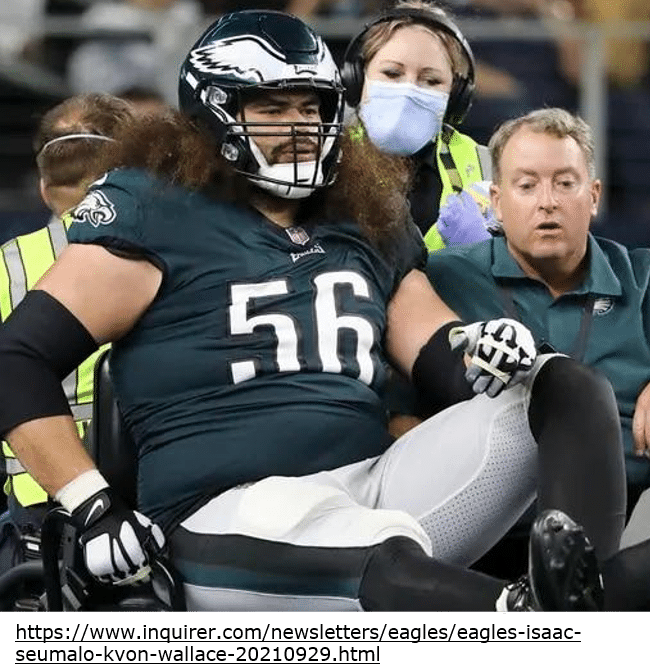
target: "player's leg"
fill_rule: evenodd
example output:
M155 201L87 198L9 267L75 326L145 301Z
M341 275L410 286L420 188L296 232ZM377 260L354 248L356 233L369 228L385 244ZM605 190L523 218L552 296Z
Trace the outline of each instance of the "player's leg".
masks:
M419 520L431 539L435 557L450 564L467 567L489 550L509 529L534 500L537 486L537 445L530 431L528 420L529 391L523 386L516 386L491 399L485 395L457 404L425 421L398 440L379 459L360 462L320 475L334 477L360 503L373 507L402 508Z
M460 610L539 611L598 611L602 609L603 597L599 571L593 548L581 527L560 511L552 510L541 513L535 521L531 530L529 553L528 575L515 582L502 582L497 579L428 558L413 544L403 538L393 538L378 546L372 555L361 585L360 599L365 609L412 611Z
M403 511L369 509L359 505L341 490L308 478L269 478L254 484L234 489L218 496L183 522L170 538L173 559L182 576L189 610L494 610L501 599L507 582L440 562L429 556L430 541L416 520ZM558 583L559 599L582 598L577 578ZM578 564L579 556L567 543L557 554L559 561ZM524 607L532 605L530 591L524 589L506 605ZM541 567L546 573L552 566L539 550ZM582 537L577 536L571 543L580 546Z
M431 539L436 558L467 567L496 543L527 508L538 489L542 508L559 508L581 523L604 559L616 551L623 523L624 487L623 457L616 404L608 382L592 371L563 356L540 356L534 372L524 385L515 386L493 399L482 395L441 412L400 438L379 460L363 462L330 473L360 502L370 506L405 509L419 520Z
M624 458L618 408L611 384L600 373L567 357L554 357L539 371L532 387L529 411L530 429L539 444L538 469L538 508L559 508L583 525L595 548L600 562L617 553L625 522L626 490Z
M400 536L415 544L424 555L431 550L428 538L416 520L403 511L375 510L360 506L342 490L308 478L271 477L253 484L235 488L220 495L182 522L170 538L173 561L184 579L188 608L198 610L360 610L359 588L371 550L389 538Z

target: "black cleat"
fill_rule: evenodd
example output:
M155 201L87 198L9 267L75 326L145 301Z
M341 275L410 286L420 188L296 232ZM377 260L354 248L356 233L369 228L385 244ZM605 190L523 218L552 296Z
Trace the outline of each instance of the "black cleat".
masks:
M594 548L584 533L583 528L564 513L557 510L546 510L539 515L533 523L530 536L528 587L530 599L526 603L530 609L546 611L600 611L603 605L604 593Z
M539 611L536 605L531 589L528 575L524 575L516 581L509 584L505 587L506 594L504 610L512 611Z

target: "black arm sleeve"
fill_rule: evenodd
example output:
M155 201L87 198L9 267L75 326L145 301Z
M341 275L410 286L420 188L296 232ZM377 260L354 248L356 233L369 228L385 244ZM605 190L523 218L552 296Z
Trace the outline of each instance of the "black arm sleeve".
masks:
M41 417L70 414L70 408L61 384L62 380L98 348L98 344L80 322L56 299L42 290L30 291L0 327L0 439L17 425Z
M419 410L420 416L427 417L454 404L471 398L475 395L465 377L466 368L463 362L463 351L453 352L449 342L449 331L454 327L463 324L460 320L446 324L439 328L421 349L412 369L412 380L418 392Z

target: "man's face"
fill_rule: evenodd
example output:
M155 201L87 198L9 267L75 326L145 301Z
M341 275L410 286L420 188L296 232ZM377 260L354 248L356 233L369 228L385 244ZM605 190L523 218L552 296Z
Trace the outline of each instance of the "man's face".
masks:
M525 261L531 264L552 260L561 268L576 270L585 254L591 217L597 213L601 185L599 180L590 180L583 151L572 137L560 138L522 127L508 141L500 157L499 183L491 185L491 200L498 219L503 225L509 251L523 267Z
M287 91L267 93L245 104L243 111L236 120L267 124L264 126L255 128L251 126L247 128L255 142L264 155L269 164L311 161L316 159L318 152L318 138L314 133L318 128L295 125L271 125L271 123L308 123L317 124L321 122L319 97L314 93L308 92ZM292 137L292 127L295 128L296 136Z

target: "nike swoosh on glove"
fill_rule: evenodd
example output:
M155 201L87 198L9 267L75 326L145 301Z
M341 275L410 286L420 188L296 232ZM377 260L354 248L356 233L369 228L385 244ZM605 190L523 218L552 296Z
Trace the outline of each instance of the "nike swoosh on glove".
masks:
M80 531L79 540L84 552L84 562L91 575L102 583L118 585L132 584L146 578L150 572L150 560L165 547L166 541L161 529L145 516L129 508L107 487L96 493L81 504L72 514L73 521Z
M451 194L447 197L446 202L440 210L439 216L436 222L436 227L446 246L465 245L489 239L491 235L487 229L486 219L472 195L464 190L456 194Z
M465 326L455 327L450 330L449 341L453 351L462 349L471 356L471 363L466 372L466 378L476 393L486 393L491 397L495 397L506 387L510 387L524 380L528 375L535 361L537 354L534 341L531 332L521 323L507 317L485 322L478 322Z

